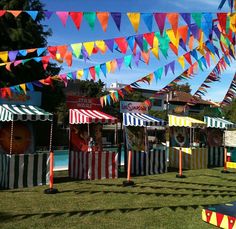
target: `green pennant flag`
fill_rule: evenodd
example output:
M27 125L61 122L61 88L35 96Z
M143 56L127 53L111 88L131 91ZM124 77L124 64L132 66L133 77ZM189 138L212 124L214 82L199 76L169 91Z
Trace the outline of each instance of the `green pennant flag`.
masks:
M73 54L78 58L79 58L81 53L82 43L77 43L75 44L71 44L71 47L73 51Z
M85 19L88 23L91 29L93 30L95 25L96 17L96 12L84 12L83 15Z
M196 23L199 28L201 28L202 14L203 13L191 13L192 17Z
M198 62L199 68L202 70L200 71L204 71L202 66L202 62L200 60L196 61Z
M161 51L165 58L167 58L168 55L169 45L170 40L167 34L166 33L165 31L162 36L161 36L159 32L156 32L155 34L159 41L159 46Z
M100 65L96 65L95 67L95 71L98 78L100 79Z
M129 56L125 56L124 59L125 64L127 67L131 67L131 65L132 55L127 55Z
M67 73L67 79L73 79L72 73Z
M145 38L144 40L143 38L143 51L146 52L148 51L148 43Z

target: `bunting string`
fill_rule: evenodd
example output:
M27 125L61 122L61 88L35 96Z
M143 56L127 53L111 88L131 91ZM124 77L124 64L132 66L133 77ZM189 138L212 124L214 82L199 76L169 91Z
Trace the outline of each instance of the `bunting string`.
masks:
M233 79L229 87L229 88L226 93L224 98L221 103L221 106L225 106L230 104L233 100L234 99L236 98L236 71L233 78Z

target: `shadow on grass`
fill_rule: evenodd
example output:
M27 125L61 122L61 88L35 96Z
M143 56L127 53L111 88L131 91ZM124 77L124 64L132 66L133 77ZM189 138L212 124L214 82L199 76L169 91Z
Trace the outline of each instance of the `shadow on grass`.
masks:
M115 212L119 212L123 214L130 213L138 211L142 211L149 210L156 211L164 208L168 208L172 210L172 211L176 211L178 209L186 210L193 209L195 210L200 207L206 207L211 204L196 204L192 205L188 205L158 206L143 207L129 208L121 208L101 209L80 210L73 211L61 212L45 212L31 213L13 214L0 212L0 222L5 222L15 220L21 220L28 219L34 217L44 218L51 217L62 217L60 216L68 217L77 216L82 217L94 215L99 214L107 214ZM211 203L214 204L218 204L216 203Z

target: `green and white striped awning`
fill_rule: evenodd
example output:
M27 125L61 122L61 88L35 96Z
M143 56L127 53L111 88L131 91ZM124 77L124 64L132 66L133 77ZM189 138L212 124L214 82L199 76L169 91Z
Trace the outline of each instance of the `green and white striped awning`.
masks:
M16 120L26 121L30 120L31 121L52 121L53 117L53 115L52 114L41 109L35 106L29 105L15 105L1 104L0 107L0 121L18 121Z
M207 124L207 127L216 128L226 129L234 126L235 124L227 120L220 118L205 116L204 117L204 122L208 123Z

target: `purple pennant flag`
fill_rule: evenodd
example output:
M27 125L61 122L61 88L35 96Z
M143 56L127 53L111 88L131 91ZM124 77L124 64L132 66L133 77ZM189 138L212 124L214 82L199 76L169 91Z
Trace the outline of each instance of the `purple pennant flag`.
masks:
M135 36L135 40L141 50L143 51L143 36L144 35L140 34Z
M137 67L139 64L140 59L141 55L141 52L137 52L135 56L134 57L134 61Z
M219 39L220 39L221 33L216 25L213 27L213 29L215 33L218 38Z
M114 44L114 39L110 39L108 40L104 40L104 41L106 45L109 49L112 53L113 52Z
M165 67L165 77L167 75L169 67L169 64L166 64Z
M119 31L120 31L121 19L121 13L119 12L111 12L111 15Z
M188 25L192 24L191 23L191 14L189 13L181 13L181 15L184 20L187 24Z
M122 56L121 58L117 58L116 60L119 70L120 70L123 63L124 59Z
M166 17L166 13L154 13L154 17L156 22L162 36L164 30Z
M50 19L53 13L52 11L44 11L44 15L45 15L47 19Z
M9 56L9 60L12 62L13 60L14 62L18 53L18 51L9 51L8 56Z
M189 28L195 39L199 39L199 29L197 25L198 24L193 24L189 25Z
M73 80L76 80L76 72L72 72L72 76Z
M84 47L81 49L81 54L82 54L85 61L87 60L89 55L88 54Z
M186 45L182 39L180 39L179 44L180 48L181 46L187 53L187 50Z
M173 62L169 63L171 69L173 74L175 74L174 70L175 72L175 61L171 61Z

